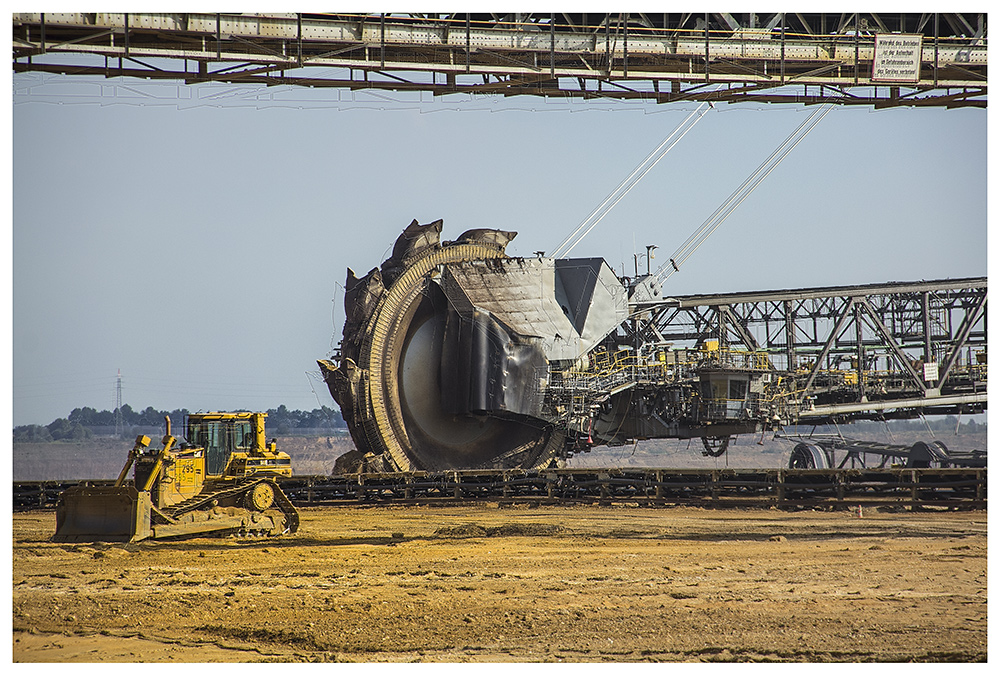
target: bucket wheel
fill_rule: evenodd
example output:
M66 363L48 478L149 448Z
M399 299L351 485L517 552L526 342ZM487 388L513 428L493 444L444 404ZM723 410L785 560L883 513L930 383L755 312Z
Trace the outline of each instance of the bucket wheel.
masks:
M471 230L452 242L439 242L442 220L422 226L414 220L397 240L391 258L359 280L349 269L345 297L346 319L339 363L326 360L318 362L334 399L339 403L359 451L373 454L383 465L398 471L494 468L533 468L548 464L563 447L563 435L552 431L543 421L526 416L452 415L441 405L442 390L451 385L442 381L441 359L448 300L433 280L440 275L441 266L475 260L506 258L505 247L516 233L493 230Z

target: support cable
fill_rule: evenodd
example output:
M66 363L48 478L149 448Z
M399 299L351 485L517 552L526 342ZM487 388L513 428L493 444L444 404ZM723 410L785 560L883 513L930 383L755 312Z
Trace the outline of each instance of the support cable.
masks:
M614 189L570 235L566 237L552 253L552 257L557 258L568 256L571 251L650 170L688 133L707 111L711 106L705 101L686 118Z
M783 160L833 108L834 104L826 104L823 108L817 109L784 140L771 154L729 197L723 204L719 206L707 220L702 223L669 258L667 263L661 265L653 275L661 285L673 274L679 271L680 267L724 221Z

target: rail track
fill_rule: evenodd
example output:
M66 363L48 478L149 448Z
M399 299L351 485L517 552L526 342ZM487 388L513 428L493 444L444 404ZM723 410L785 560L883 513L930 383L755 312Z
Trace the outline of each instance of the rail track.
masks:
M752 507L847 509L861 507L987 509L987 473L985 468L791 469L710 469L610 468L602 469L479 470L293 477L279 481L282 489L296 507L323 506L362 507L384 505L446 504L477 501L507 503L583 504L626 504L640 506L696 505L711 508ZM18 510L54 508L63 489L82 483L101 485L112 481L14 481L13 508Z

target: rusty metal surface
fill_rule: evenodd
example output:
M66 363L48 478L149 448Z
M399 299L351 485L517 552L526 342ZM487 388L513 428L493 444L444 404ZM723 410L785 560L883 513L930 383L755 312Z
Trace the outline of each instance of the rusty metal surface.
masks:
M603 259L583 259L517 258L494 261L472 261L444 266L440 283L449 301L456 305L467 304L486 311L520 335L540 337L545 357L550 361L575 360L595 346L622 323L628 313L626 290Z

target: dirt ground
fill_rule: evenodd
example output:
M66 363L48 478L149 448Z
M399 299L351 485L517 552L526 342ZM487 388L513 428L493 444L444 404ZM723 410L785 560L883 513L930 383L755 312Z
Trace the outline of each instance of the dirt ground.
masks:
M440 662L837 661L984 661L987 656L987 515L983 512L833 512L680 508L483 506L460 507L316 508L303 510L300 532L274 540L206 539L126 545L53 543L54 512L16 513L13 517L13 662Z

